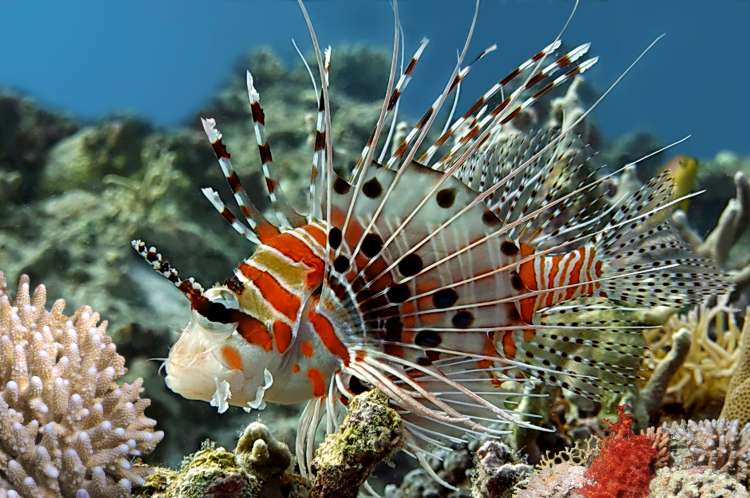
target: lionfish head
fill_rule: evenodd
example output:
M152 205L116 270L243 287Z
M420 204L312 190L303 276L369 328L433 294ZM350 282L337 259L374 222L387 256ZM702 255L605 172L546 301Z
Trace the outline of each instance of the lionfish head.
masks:
M248 409L262 409L265 405L263 398L265 391L271 387L273 378L267 367L272 359L273 352L264 338L271 335L260 322L240 310L236 293L225 285L218 285L206 290L192 279L181 280L175 269L152 247L148 247L141 241L133 241L133 247L160 273L173 282L178 289L187 297L191 305L191 319L170 351L164 365L166 372L166 384L173 391L188 399L208 401L222 412L226 410L230 404Z

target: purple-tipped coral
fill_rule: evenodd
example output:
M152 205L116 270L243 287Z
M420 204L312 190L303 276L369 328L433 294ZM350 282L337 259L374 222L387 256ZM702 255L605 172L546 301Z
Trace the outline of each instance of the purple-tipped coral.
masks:
M164 434L153 430L155 421L143 415L150 400L140 398L141 380L119 385L115 382L126 373L123 359L106 333L107 322L100 322L100 316L87 307L82 307L71 316L63 314L65 302L59 299L47 311L45 286L38 285L31 294L28 276L21 277L14 300L8 293L4 276L0 272L0 496L11 498L46 498L65 496L80 498L128 497L132 488L143 483L147 468L133 463L133 459L152 451Z

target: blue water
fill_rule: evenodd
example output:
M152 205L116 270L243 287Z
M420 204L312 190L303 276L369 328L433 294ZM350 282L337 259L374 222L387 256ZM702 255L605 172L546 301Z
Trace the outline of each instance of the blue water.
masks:
M89 120L117 112L133 112L165 127L180 125L220 88L241 55L259 45L270 45L291 62L295 56L289 40L294 37L307 48L309 40L295 1L264 1L130 0L126 2L76 1L71 2L6 0L0 3L2 62L0 66L0 85L15 87L44 103ZM636 129L654 132L665 142L692 133L692 138L678 150L708 158L724 148L750 155L750 142L747 138L748 101L746 92L748 75L747 52L741 41L750 26L750 0L728 0L712 2L685 0L583 1L565 39L569 45L592 40L594 53L603 57L588 75L591 82L603 89L660 33L668 34L605 102L595 115L608 138ZM500 49L472 73L463 94L473 97L553 38L569 13L572 1L524 1L484 0L472 53L496 41ZM472 13L472 0L401 0L400 10L410 50L425 35L433 40L404 103L406 112L416 116L431 102L452 67ZM341 0L308 2L323 45L356 42L386 47L390 41L392 21L389 5L386 1Z

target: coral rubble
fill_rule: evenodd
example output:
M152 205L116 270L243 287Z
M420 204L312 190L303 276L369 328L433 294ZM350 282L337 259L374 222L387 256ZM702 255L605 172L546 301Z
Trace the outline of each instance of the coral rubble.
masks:
M142 381L118 384L118 380L125 374L124 358L117 353L115 345L106 333L107 323L88 307L79 308L72 316L64 315L65 301L57 300L50 309L46 309L46 288L40 284L31 293L28 276L21 276L14 299L9 295L4 275L0 272L0 486L7 495L27 498L68 496L102 498L129 496L132 488L142 484L149 468L133 462L135 458L150 453L163 437L163 432L152 430L157 422L144 415L144 409L150 405L150 400L140 398Z

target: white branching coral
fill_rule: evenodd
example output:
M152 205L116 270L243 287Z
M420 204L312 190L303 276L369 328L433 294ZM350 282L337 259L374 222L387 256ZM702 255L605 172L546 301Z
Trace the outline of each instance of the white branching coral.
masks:
M107 323L88 307L81 307L71 317L64 314L65 301L59 299L47 311L45 286L39 284L31 294L28 276L21 277L14 300L8 293L4 276L0 271L0 498L43 498L65 496L80 498L128 497L132 487L142 484L147 471L145 466L134 465L132 460L153 450L164 434L153 430L156 422L143 414L150 400L140 398L142 380L119 385L115 382L126 372L123 359L106 333Z

